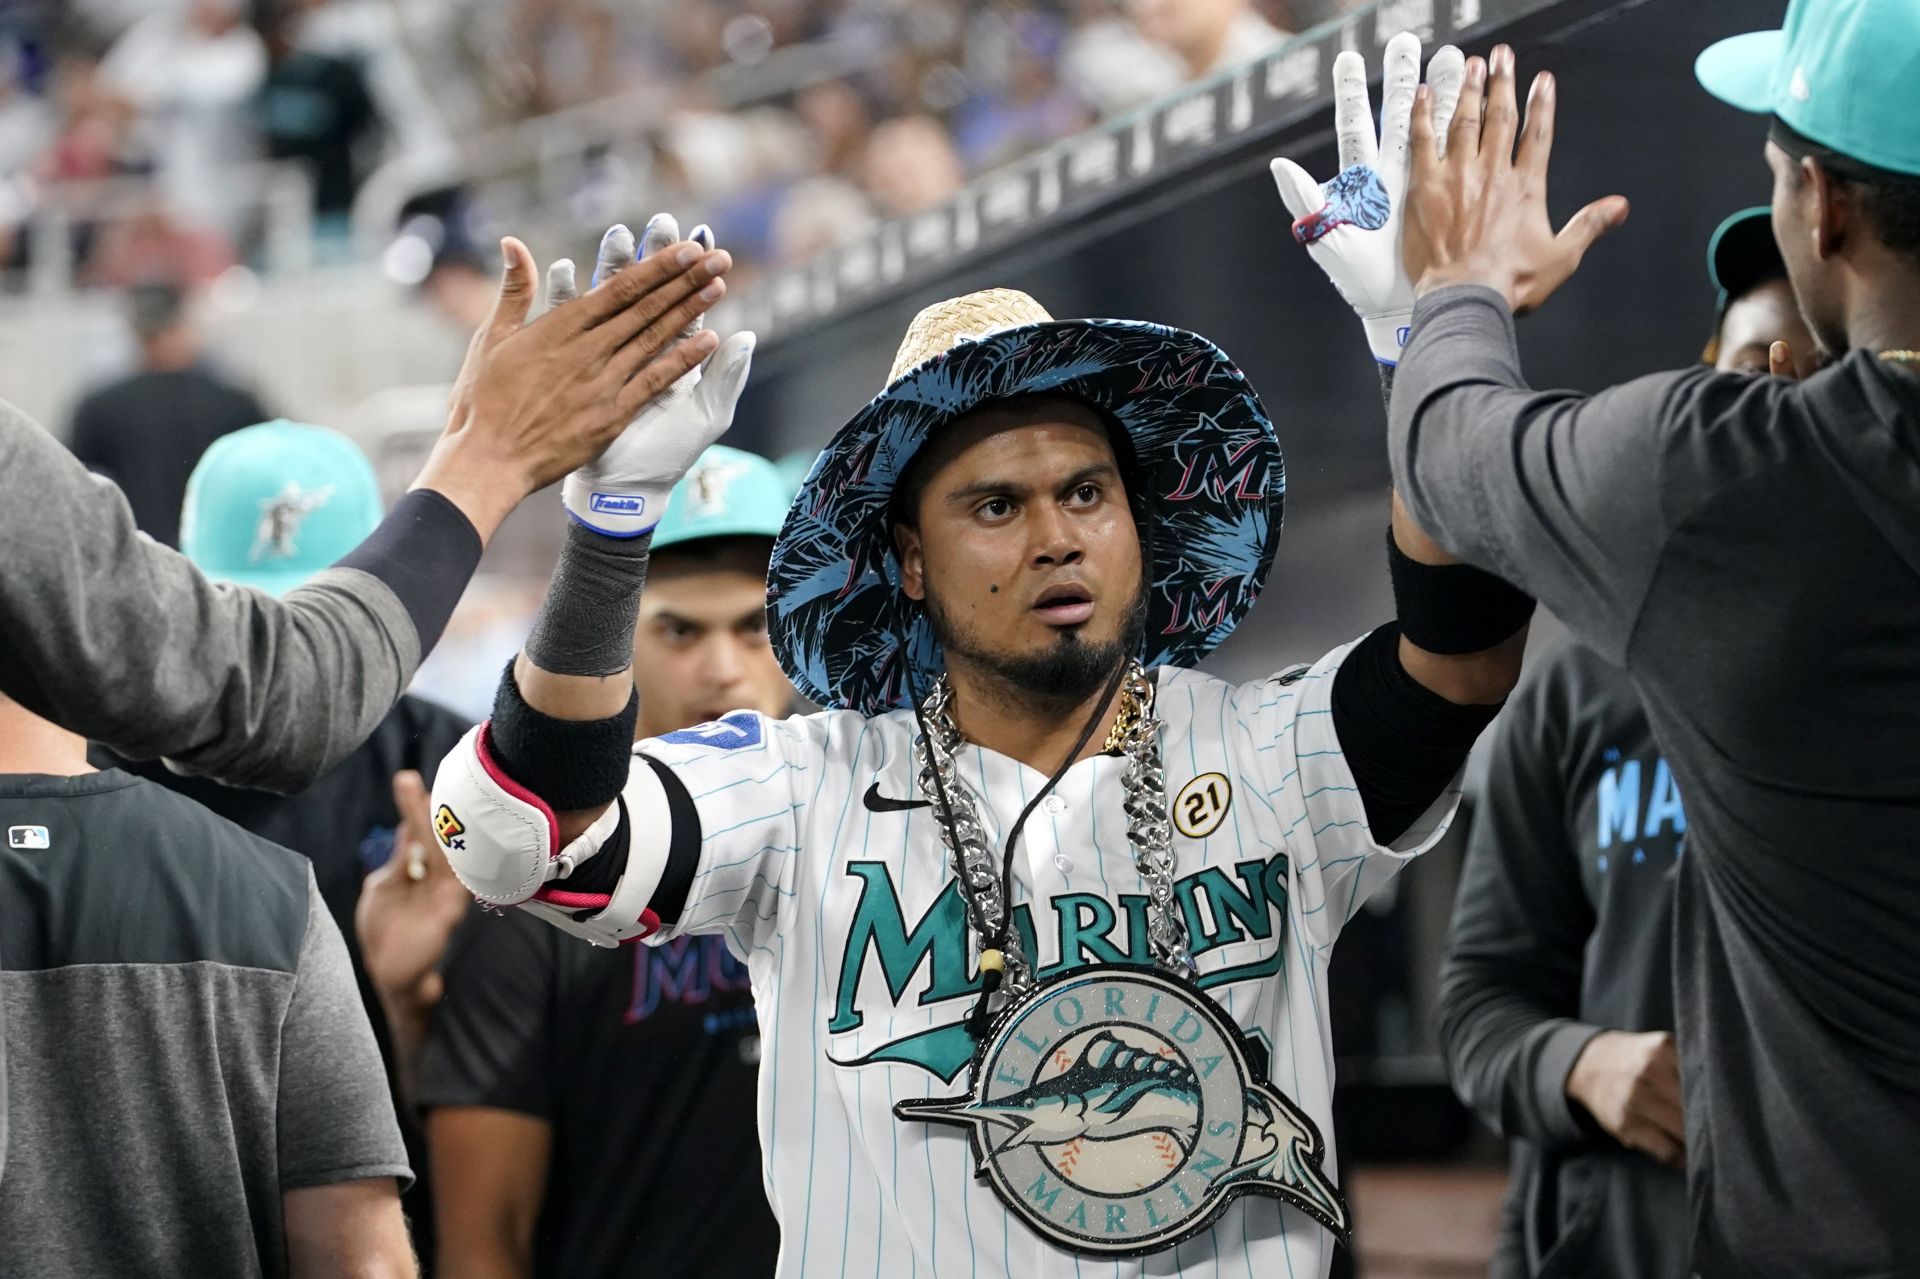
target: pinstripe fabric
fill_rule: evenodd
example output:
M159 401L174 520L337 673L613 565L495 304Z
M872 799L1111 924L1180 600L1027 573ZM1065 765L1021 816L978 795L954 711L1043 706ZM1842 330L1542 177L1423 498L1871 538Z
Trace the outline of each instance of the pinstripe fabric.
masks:
M759 1115L769 1189L783 1228L781 1277L1221 1275L1316 1277L1327 1273L1332 1241L1310 1218L1269 1200L1237 1200L1209 1232L1158 1256L1119 1262L1082 1260L1039 1241L974 1177L963 1132L894 1119L894 1101L959 1092L965 1072L945 1083L924 1061L952 1070L956 1057L924 1050L926 1032L959 1025L973 1004L971 961L954 888L929 811L867 806L870 786L883 800L915 801L912 714L827 713L763 723L751 746L652 741L638 747L676 771L695 800L704 832L698 866L677 932L719 932L749 966L767 1050ZM1408 859L1440 838L1458 803L1455 786L1391 848L1375 845L1332 726L1329 695L1345 646L1311 667L1238 687L1192 671L1161 669L1159 703L1169 798L1175 801L1179 889L1204 986L1271 1056L1269 1078L1311 1115L1331 1143L1332 1059L1323 989L1330 950L1347 918ZM1029 822L1015 862L1014 903L1040 973L1144 955L1144 889L1125 840L1121 759L1101 756L1077 763ZM1044 778L1039 771L975 747L957 769L996 843ZM666 832L634 832L633 856L665 856ZM1182 813L1181 795L1218 773L1214 794Z

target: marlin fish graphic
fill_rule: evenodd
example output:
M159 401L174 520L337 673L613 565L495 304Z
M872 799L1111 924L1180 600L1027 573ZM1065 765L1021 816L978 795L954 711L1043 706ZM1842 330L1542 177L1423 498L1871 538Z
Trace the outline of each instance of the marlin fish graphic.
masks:
M1007 1208L1045 1239L1088 1256L1133 1255L1172 1246L1207 1229L1239 1195L1264 1195L1287 1202L1346 1239L1351 1216L1325 1165L1329 1152L1312 1118L1264 1077L1264 1056L1222 1009L1180 974L1114 965L1061 976L1010 1008L978 1048L967 1090L961 1096L895 1102L897 1118L968 1128L977 1171ZM1052 1032L1077 1025L1097 1006L1107 1014L1064 1041L1048 1042ZM1074 1150L1070 1164L1053 1152Z
M1190 1151L1198 1123L1200 1096L1195 1073L1182 1063L1131 1046L1104 1029L1088 1040L1073 1063L1058 1075L993 1102L970 1106L967 1111L990 1127L1009 1130L993 1147L998 1152L1023 1144L1050 1145L1081 1137L1102 1142L1154 1131L1167 1133L1185 1152ZM897 1111L903 1117L930 1119L947 1114L951 1103L904 1103Z

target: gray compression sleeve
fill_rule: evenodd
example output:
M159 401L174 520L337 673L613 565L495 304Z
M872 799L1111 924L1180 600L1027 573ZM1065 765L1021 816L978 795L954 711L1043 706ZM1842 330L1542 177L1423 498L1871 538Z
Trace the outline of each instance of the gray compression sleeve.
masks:
M524 651L539 668L560 675L601 677L616 674L632 665L634 631L651 545L651 532L632 538L612 538L570 523L562 553Z

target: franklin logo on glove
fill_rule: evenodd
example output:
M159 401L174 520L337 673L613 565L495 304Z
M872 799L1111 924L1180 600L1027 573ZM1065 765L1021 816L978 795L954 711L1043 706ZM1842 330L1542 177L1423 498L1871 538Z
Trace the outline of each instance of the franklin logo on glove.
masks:
M646 503L644 497L593 493L589 505L592 512L636 516L644 512Z

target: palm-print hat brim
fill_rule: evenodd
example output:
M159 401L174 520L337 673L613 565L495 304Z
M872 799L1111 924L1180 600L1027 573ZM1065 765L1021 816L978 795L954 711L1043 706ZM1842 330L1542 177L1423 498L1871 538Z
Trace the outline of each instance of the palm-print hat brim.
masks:
M913 456L943 424L988 401L1033 394L1065 395L1092 405L1127 432L1135 460L1127 482L1137 510L1152 526L1142 543L1150 553L1145 650L1146 665L1193 666L1224 641L1253 605L1269 571L1283 521L1285 466L1272 424L1244 375L1217 346L1196 334L1156 324L1118 319L1051 320L1033 299L1009 290L990 290L931 307L915 320L886 389L853 417L817 458L791 507L771 555L768 584L770 636L777 658L798 691L817 704L877 715L926 693L944 666L925 611L902 591L889 513L896 484Z

